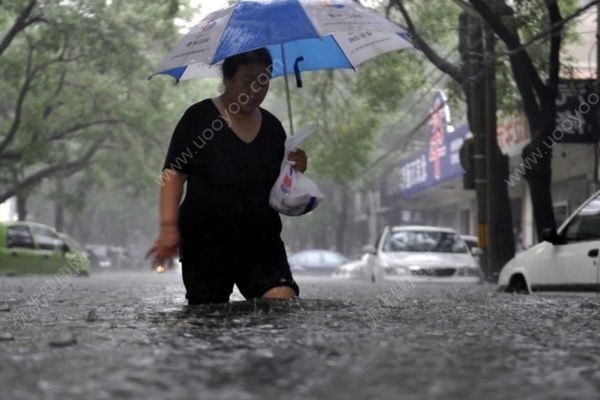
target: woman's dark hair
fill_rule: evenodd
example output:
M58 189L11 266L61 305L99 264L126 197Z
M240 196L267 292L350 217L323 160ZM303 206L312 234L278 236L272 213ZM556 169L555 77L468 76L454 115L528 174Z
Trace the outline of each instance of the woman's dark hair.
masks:
M225 58L221 68L222 70L223 78L230 79L234 76L240 66L246 64L252 64L254 63L263 64L270 68L273 64L272 58L270 52L264 47Z

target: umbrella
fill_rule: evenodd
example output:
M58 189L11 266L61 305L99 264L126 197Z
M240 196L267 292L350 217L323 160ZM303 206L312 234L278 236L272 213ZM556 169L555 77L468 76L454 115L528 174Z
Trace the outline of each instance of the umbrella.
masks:
M387 19L351 0L241 0L236 4L207 15L185 35L152 75L165 74L172 76L178 81L206 76L219 76L218 64L227 57L262 47L268 48L274 61L273 77L284 75L290 130L293 135L292 115L287 74L295 73L298 86L301 86L300 72L325 69L352 68L369 59L394 50L412 47L406 30L394 24Z

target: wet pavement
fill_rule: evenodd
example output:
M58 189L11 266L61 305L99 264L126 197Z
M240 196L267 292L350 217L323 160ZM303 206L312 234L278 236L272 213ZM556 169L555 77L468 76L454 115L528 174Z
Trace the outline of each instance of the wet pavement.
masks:
M333 280L328 278L299 278L302 297L296 300L237 301L224 305L187 307L179 275L173 271L166 273L101 273L88 278L26 277L0 278L0 399L267 399L274 398L297 399L600 399L600 300L596 297L563 296L545 297L503 294L490 285L374 284L367 282Z

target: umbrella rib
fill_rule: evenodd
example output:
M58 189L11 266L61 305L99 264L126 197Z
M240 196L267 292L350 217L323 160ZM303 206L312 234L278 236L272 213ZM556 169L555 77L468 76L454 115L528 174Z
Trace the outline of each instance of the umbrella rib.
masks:
M352 67L353 71L356 71L355 67L351 61L349 59L342 48L339 43L335 37L333 33L330 35L335 43L337 45L345 59L347 60L349 65Z
M285 57L284 43L281 43L280 48L281 46L281 50L283 65L283 73L285 85L286 97L287 102L288 116L290 127L290 134L293 135L294 131L292 117L292 112L290 95L289 88L288 78L286 69L287 69Z

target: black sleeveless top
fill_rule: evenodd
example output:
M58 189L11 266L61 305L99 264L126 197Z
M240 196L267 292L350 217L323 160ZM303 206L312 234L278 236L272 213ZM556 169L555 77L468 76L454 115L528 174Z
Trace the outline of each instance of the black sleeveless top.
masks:
M261 107L262 121L257 137L250 143L244 142L231 130L211 99L206 99L190 107L182 117L174 131L167 154L164 169L173 169L187 175L185 198L179 209L179 224L182 242L180 251L182 259L191 260L198 258L214 260L224 257L233 252L239 253L268 251L275 243L280 244L281 222L279 215L268 205L269 193L279 173L280 165L284 155L285 132L279 120Z

